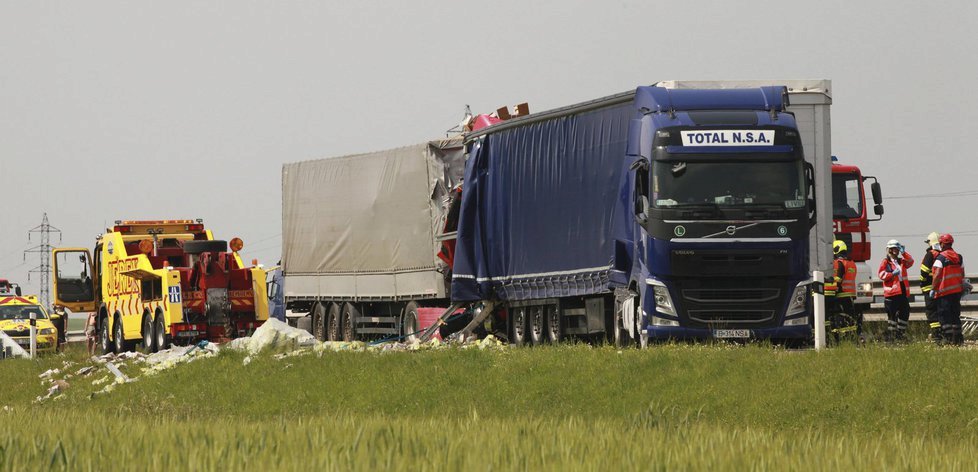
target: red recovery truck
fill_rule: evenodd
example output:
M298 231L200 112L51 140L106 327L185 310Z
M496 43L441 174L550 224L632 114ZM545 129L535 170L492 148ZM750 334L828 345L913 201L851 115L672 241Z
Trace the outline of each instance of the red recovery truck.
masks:
M856 308L861 311L867 309L873 300L872 285L873 268L867 263L871 257L871 243L869 221L880 221L884 212L880 185L874 176L863 176L859 166L840 164L835 156L832 156L832 187L833 219L835 239L843 241L847 245L850 258L857 263L857 296L855 302ZM873 210L875 218L868 217L865 187L865 181L872 181L870 188L874 203Z
M119 221L99 237L93 252L85 248L57 248L53 252L54 286L56 303L77 312L98 312L97 331L103 352L132 350L140 341L148 352L166 349L170 343L188 343L200 340L220 341L249 334L268 318L268 302L265 269L255 264L247 268L238 254L244 243L237 237L230 241L216 240L199 220Z

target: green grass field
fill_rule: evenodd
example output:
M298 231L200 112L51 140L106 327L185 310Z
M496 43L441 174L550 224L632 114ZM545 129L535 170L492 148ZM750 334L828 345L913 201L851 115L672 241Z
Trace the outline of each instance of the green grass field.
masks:
M450 350L391 353L331 353L276 359L264 355L243 366L244 354L227 352L129 383L93 398L91 380L108 376L104 369L87 379L67 378L71 385L62 397L37 405L32 400L46 390L37 377L42 371L84 357L78 350L36 361L0 361L0 425L16 425L0 434L0 469L153 469L175 467L211 470L377 469L620 469L825 470L849 467L861 469L974 470L978 463L972 451L978 444L978 351L916 344L898 347L843 347L822 352L785 350L763 346L684 345L660 346L644 351L572 346L538 349Z

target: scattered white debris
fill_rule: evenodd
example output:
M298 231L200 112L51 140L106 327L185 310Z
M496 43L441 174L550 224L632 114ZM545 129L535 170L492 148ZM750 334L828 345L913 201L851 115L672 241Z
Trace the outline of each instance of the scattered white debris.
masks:
M60 373L60 369L50 369L46 371L39 375L39 378L44 379L48 379L59 373Z
M232 340L226 347L238 350L244 350L253 355L265 349L278 349L290 351L308 347L316 346L318 342L312 334L305 330L292 327L278 319L270 318L257 329L252 336Z

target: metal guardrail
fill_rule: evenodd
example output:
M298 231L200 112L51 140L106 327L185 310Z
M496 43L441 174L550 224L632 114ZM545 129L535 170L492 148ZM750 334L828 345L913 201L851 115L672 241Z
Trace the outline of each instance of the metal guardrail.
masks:
M864 311L864 321L882 321L886 319L886 314L883 301L884 300L882 282L874 277L872 282L874 297L869 309ZM911 321L922 321L926 320L923 296L919 284L919 276L910 278L911 312ZM962 298L961 309L962 316L978 316L978 294L972 294ZM973 286L978 287L978 274L968 274L966 276Z

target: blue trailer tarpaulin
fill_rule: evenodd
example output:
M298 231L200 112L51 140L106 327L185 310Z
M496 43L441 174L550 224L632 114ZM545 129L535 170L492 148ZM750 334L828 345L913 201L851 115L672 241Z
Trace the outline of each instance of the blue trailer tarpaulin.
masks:
M633 102L618 103L596 108L489 132L471 143L465 175L452 284L452 300L465 301L494 298L514 300L583 295L607 291L614 249L612 223L625 153L629 120L636 115Z

